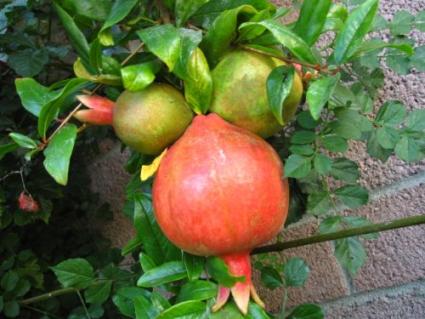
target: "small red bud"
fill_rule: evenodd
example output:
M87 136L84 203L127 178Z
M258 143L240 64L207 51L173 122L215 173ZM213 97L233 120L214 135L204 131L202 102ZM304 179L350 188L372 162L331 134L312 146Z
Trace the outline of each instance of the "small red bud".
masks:
M21 192L20 196L19 194L18 203L19 209L23 210L22 211L34 213L38 212L40 209L39 204L35 201L31 195L27 195L25 192Z

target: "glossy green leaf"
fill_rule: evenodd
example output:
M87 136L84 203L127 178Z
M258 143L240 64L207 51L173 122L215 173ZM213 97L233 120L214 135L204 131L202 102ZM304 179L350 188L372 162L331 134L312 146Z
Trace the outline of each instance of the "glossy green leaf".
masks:
M99 39L102 44L106 46L115 44L114 43L113 39L109 32L110 28L125 18L131 11L136 4L137 4L138 0L115 0L113 5L106 20L102 26L98 34Z
M159 314L159 310L153 304L149 299L144 296L138 296L134 298L134 310L136 319L145 319L156 318Z
M404 105L400 102L396 101L387 101L379 110L375 120L378 124L382 125L386 125L395 126L401 123L404 119L406 115L406 109Z
M348 16L348 11L346 7L341 4L333 4L330 9L327 16L325 24L323 28L323 31L336 31L336 32L340 31L343 27L346 20Z
M87 303L94 304L102 304L109 298L112 286L112 281L110 280L103 280L89 287L84 293L85 300Z
M280 274L279 273L275 268L268 266L261 268L261 280L264 286L272 290L282 286L283 285L283 281Z
M410 112L409 113L407 119L406 124L409 130L420 132L424 130L425 130L425 110L421 109L422 110L414 110Z
M45 66L49 61L49 56L48 51L44 48L40 49L26 49L10 53L8 57L8 64L18 75L26 77L32 77L37 75L43 70Z
M51 123L58 114L61 109L64 105L65 100L70 98L74 94L82 89L87 86L88 82L86 80L74 78L67 81L64 87L56 92L56 96L43 106L40 112L38 120L38 133L40 137L45 137L48 129Z
M264 308L263 308L257 304L252 302L250 302L248 306L248 319L269 319L271 318L267 313Z
M293 84L295 73L294 67L290 66L280 66L273 69L269 75L266 83L269 105L274 116L280 125L284 125L288 119L284 119L284 102L290 94Z
M181 40L179 32L173 25L169 24L165 24L163 25L159 25L144 29L137 32L138 35L152 53L155 55L167 65L170 71L173 71L181 53Z
M19 96L22 104L27 111L38 117L43 106L47 104L56 97L57 93L51 91L46 87L40 84L32 78L19 78L15 80L16 89Z
M9 137L17 144L22 148L31 149L37 148L37 142L30 138L24 135L18 133L12 132L14 133L9 133Z
M204 257L196 256L189 254L184 252L182 258L189 280L197 280L201 275L203 271L204 267L205 259Z
M187 66L187 76L184 82L184 91L186 100L196 114L205 114L209 108L211 102L213 90L213 83L211 74L208 63L202 51L197 47L193 52Z
M332 160L327 156L323 154L317 154L314 158L313 164L314 162L314 168L318 174L319 173L321 175L326 175L331 171L332 167Z
M89 55L89 62L90 64L96 72L97 73L101 72L102 66L102 46L99 41L100 40L96 39L90 44Z
M202 280L194 280L196 281L191 281L187 283L182 286L178 295L176 302L181 302L191 300L204 300L216 297L217 293L217 285L213 282Z
M81 79L87 80L94 83L99 83L114 86L121 86L122 84L121 76L120 75L112 74L100 74L94 75L87 71L80 58L79 60L79 58L74 62L73 69L76 76L77 77ZM103 65L103 70L101 71L106 71L105 69L105 65Z
M353 236L349 238L341 239L335 241L335 255L338 260L343 267L349 271L349 273L353 275L357 273L357 272L366 260L367 256L363 246L359 240Z
M87 260L80 258L74 258L72 259L68 259L62 262L51 268L55 274L58 280L64 288L69 287L79 288L83 289L89 287L93 283L94 279L94 272L93 268Z
M152 62L137 64L124 67L121 70L121 75L124 88L130 91L138 91L142 90L152 83L155 79L155 73L159 70L159 66Z
M259 25L263 26L271 32L277 41L287 48L295 57L302 61L313 63L318 63L317 59L311 50L308 44L296 34L292 31L283 25L276 21L272 20L266 20L259 22L247 22L242 24L239 28L242 29L249 26L254 25Z
M188 19L200 8L206 3L210 0L176 0L175 4L175 8L176 24L179 27L185 24Z
M329 212L332 206L332 201L329 193L328 193L324 191L320 191L322 192L318 192L309 194L308 198L307 207L307 211L309 214L318 215L324 214Z
M311 169L311 159L309 158L294 154L289 156L285 163L285 177L301 178L305 177L310 173Z
M188 73L188 64L192 57L194 51L202 40L202 31L196 31L191 29L183 28L179 28L179 33L181 41L181 52L173 71L180 79L185 80L188 76L187 71Z
M227 266L223 260L217 257L207 257L206 267L207 273L219 283L224 286L228 287L232 287L236 282L245 280L245 276L237 277L230 274Z
M400 10L402 11L397 11L392 20L390 27L391 34L395 36L404 35L408 34L411 30L413 26L415 19L413 15L408 12L404 10Z
M360 207L367 204L369 197L368 192L365 188L355 185L351 185L347 186L344 186L336 190L335 193L336 197L344 204L350 208L353 209Z
M192 300L186 301L176 304L162 312L156 319L170 319L187 318L190 316L193 318L197 317L199 318L206 309L206 304L201 301Z
M416 140L412 138L407 136L403 136L396 145L395 149L395 153L397 157L405 161L410 162L414 162L419 160L423 158L425 154L424 155L423 149L420 145Z
M348 145L346 140L343 138L339 136L333 134L331 135L326 135L321 137L321 141L324 147L330 151L333 152L344 152L348 149Z
M185 267L183 263L179 261L171 261L173 262L168 262L149 270L145 273L138 279L137 284L140 287L153 287L167 283L183 279L187 276Z
M70 7L71 10L76 14L83 17L98 21L104 21L107 17L108 14L111 9L112 4L113 0L104 0L100 1L98 0L85 0L81 1L69 0L63 0L62 5L66 8Z
M202 49L211 65L215 67L219 60L228 50L232 41L236 39L237 35L238 18L241 16L252 16L257 12L254 7L248 5L244 5L233 9L224 11L218 16L205 36L201 44Z
M141 303L138 299L143 297L147 299L151 297L151 293L144 289L136 287L130 286L132 287L123 287L119 288L113 296L112 300L115 305L123 315L128 316L126 317L134 318L136 314L135 311L135 306L139 307ZM151 304L150 300L147 301Z
M140 265L141 265L143 272L147 272L147 271L156 267L156 265L152 258L145 253L140 253L139 256Z
M288 315L287 319L321 319L325 318L324 313L322 309L319 305L311 304L303 304L294 308L290 314Z
M353 161L349 160L345 158L337 158L333 160L332 167L330 173L330 175L336 179L344 181L348 183L356 183L360 176L360 175L357 163Z
M59 17L72 45L77 52L79 56L82 60L86 68L88 68L91 73L93 70L90 66L89 59L89 55L90 47L83 33L78 27L71 16L56 2L53 2L53 5Z
M371 28L378 8L379 0L367 0L352 12L348 17L342 30L338 34L335 40L335 48L333 56L334 61L337 65L342 64L352 56L359 46L363 38Z
M18 148L18 145L14 143L6 143L8 144L4 144L0 145L0 160L6 155L14 151Z
M49 143L47 148L44 151L45 159L43 163L45 168L50 175L54 178L56 182L62 185L66 185L68 181L68 174L70 162L71 157L75 143L77 135L77 128L74 124L70 124L63 127L52 139Z
M307 91L306 97L308 106L313 119L318 120L323 109L326 104L332 95L335 88L340 78L339 74L336 76L330 76L322 77L316 81L312 82L309 87Z
M304 1L301 8L300 15L297 21L293 30L297 34L309 45L312 46L316 42L323 30L332 1L330 0L317 0L315 1Z
M299 287L303 286L308 277L310 270L308 266L303 259L296 257L290 259L285 263L284 268L284 281L286 286L295 287Z

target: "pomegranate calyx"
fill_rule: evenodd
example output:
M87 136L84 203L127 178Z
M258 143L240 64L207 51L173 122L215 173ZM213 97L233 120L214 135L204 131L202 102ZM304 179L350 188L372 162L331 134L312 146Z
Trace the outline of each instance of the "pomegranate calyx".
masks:
M237 282L230 288L219 285L218 296L217 294L216 302L212 308L213 313L217 311L224 306L228 299L231 292L231 294L239 310L245 315L248 313L248 309L250 297L252 296L253 301L257 303L259 306L264 307L264 304L257 293L251 279L251 265L249 252L247 253L243 253L221 256L221 257L228 267L229 273L235 276L244 276L245 280L241 282Z
M82 104L88 107L88 109L81 110L77 111L73 116L82 122L97 125L112 125L113 119L113 110L115 103L107 98L99 96L81 95L77 96L77 98Z

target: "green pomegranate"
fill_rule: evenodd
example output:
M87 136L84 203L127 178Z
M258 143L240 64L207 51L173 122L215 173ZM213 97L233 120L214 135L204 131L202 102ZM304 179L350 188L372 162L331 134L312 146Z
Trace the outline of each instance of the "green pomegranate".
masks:
M212 76L214 85L214 92L210 111L216 113L226 120L241 127L245 128L265 138L269 137L282 128L273 115L269 106L267 94L266 83L268 76L275 67L286 64L280 60L257 53L243 50L236 50L225 55L212 72ZM303 89L302 81L298 73L295 74L293 86L289 96L284 102L283 113L284 120L287 121L294 115L302 97Z
M127 145L143 154L156 155L180 137L192 120L193 114L181 93L170 85L166 84L155 83L140 91L124 91L119 97L115 103L103 97L97 96L78 96L79 100L84 104L89 107L89 109L78 111L74 116L81 121L93 124L102 125L112 125L117 136Z

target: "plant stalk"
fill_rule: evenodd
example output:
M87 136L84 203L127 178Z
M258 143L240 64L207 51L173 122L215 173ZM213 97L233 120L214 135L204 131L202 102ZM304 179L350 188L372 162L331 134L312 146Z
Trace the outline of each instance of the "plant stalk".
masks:
M258 254L281 251L292 248L328 241L340 239L355 236L397 229L400 228L418 225L425 224L425 215L418 215L399 219L388 222L381 223L347 229L331 233L315 235L305 238L285 242L281 242L257 248L253 250L251 254Z
M48 293L37 296L19 301L20 305L26 305L39 302L44 301L51 298L67 294L73 293L77 293L79 289L73 288L63 288L61 289L55 290Z

